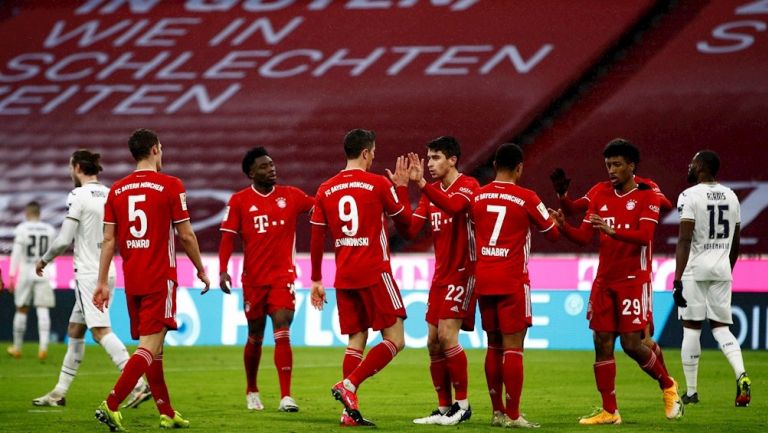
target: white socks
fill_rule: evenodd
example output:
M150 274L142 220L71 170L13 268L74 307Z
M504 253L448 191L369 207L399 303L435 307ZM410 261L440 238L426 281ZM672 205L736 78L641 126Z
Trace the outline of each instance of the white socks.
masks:
M720 348L733 368L735 375L737 379L745 370L740 346L737 340L726 325L721 327L712 328L712 333Z
M99 343L105 350L119 370L122 371L129 359L129 355L127 349L117 336L112 331L102 337Z
M69 337L68 348L63 361L58 382L54 389L53 394L57 397L65 397L68 390L71 384L74 379L85 352L85 343L83 338L73 338Z
M36 311L38 322L39 344L39 352L46 352L47 350L50 337L51 320L50 319L50 312L49 308L37 307Z
M22 347L24 335L26 330L27 314L22 312L16 311L14 315L13 324L13 344L16 349L20 351Z
M683 327L683 338L681 348L681 354L682 366L686 380L687 394L690 396L697 392L697 374L701 351L700 337L701 333L701 329L692 329Z

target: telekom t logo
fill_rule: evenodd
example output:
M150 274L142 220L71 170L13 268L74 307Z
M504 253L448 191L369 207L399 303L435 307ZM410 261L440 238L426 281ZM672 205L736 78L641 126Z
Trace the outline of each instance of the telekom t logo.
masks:
M440 231L441 219L441 215L438 213L431 213L431 218L432 230L435 231Z
M257 229L257 233L265 233L266 229L269 225L268 216L266 215L258 215L253 217L254 225Z

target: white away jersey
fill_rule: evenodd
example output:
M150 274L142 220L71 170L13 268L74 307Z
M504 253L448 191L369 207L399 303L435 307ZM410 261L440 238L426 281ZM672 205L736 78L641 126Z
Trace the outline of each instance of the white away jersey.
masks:
M71 191L67 199L67 218L77 221L78 225L74 241L74 265L75 271L78 276L98 274L101 245L103 240L103 228L104 206L110 189L98 182L89 182ZM110 275L115 275L114 264L110 264Z
M683 191L679 196L677 206L680 220L692 220L695 224L689 258L682 278L700 281L727 281L732 279L729 255L736 225L740 223L740 207L738 199L732 190L718 183L700 183Z
M17 275L21 278L44 281L47 277L37 277L35 270L36 263L43 255L54 238L55 230L50 224L40 221L24 221L18 225L15 229L14 243L12 255L17 260L16 265L18 266Z

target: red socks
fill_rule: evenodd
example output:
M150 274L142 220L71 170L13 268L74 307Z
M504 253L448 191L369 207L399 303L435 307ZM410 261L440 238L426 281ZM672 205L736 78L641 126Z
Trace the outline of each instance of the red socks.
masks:
M614 359L594 363L594 374L598 391L600 392L602 399L602 406L604 410L612 414L616 412L617 408L617 404L615 390L616 364Z
M360 365L347 377L356 388L364 381L385 367L396 355L398 351L396 345L385 338L383 341L371 349L365 357Z
M430 355L430 372L433 385L438 397L438 406L443 407L448 407L452 405L451 380L445 357L441 354L439 355Z
M246 392L258 392L257 379L259 364L262 352L262 339L257 340L253 337L249 336L244 349L244 363L246 375L247 387Z
M519 407L523 383L523 349L505 349L503 353L503 380L506 392L506 414L513 420L520 417Z
M488 346L485 359L485 372L488 389L492 404L493 411L504 411L504 406L502 398L503 392L503 349L498 347Z
M455 393L455 400L466 400L467 398L468 379L467 368L467 358L462 346L458 345L444 351L444 354L446 358L446 364Z
M650 351L650 355L645 363L640 366L649 376L658 381L661 389L665 389L674 385L674 383L670 377L663 363L659 362L657 357L654 351Z
M343 378L347 377L361 364L363 357L363 352L356 349L350 348L346 348L345 355L343 361L342 367L343 373Z
M155 401L159 412L164 415L174 418L174 411L171 404L167 386L164 379L163 362L163 357L162 353L155 357L152 363L146 373L147 380L153 397Z
M281 393L281 397L283 397L291 395L292 356L292 351L290 343L290 334L288 326L275 330L274 335L275 346L274 361L277 370Z
M666 370L666 366L664 360L662 351L660 346L654 340L652 348L651 349L657 357L657 361L661 363L665 370Z
M147 371L152 363L153 359L151 352L143 348L138 348L130 358L124 367L117 382L107 398L107 405L110 410L115 411L119 409L119 405L129 394L133 389L141 376Z

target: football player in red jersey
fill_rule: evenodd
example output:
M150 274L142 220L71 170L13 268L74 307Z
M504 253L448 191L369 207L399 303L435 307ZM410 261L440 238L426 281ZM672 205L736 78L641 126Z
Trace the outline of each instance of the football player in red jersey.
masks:
M475 228L477 261L475 286L482 319L482 325L488 336L488 352L486 358L486 377L493 406L492 425L514 428L536 428L538 424L527 421L520 413L520 400L523 382L523 345L527 329L533 324L530 297L530 280L527 267L530 251L531 225L552 242L558 239L559 231L545 206L535 192L517 185L523 171L523 152L517 144L505 143L498 148L494 160L496 176L494 181L482 187L475 193L471 209L471 216ZM506 395L506 406L501 401L501 395ZM502 383L505 390L502 394Z
M275 164L264 147L255 147L246 153L242 161L242 170L252 181L251 185L232 195L229 201L221 227L222 236L219 251L221 288L227 294L232 281L226 268L234 248L235 239L239 234L243 242L244 262L242 277L245 314L248 322L248 337L244 352L244 362L247 383L246 394L247 409L264 410L256 380L261 357L263 337L267 315L272 319L275 341L274 362L277 369L281 393L278 411L296 412L300 409L291 395L292 354L289 328L292 322L295 308L294 282L296 278L294 261L295 249L296 220L299 214L309 212L315 200L299 189L291 186L276 185L277 179Z
M659 362L656 354L642 342L649 315L652 238L659 219L659 197L648 185L636 183L633 173L639 160L639 150L627 140L618 139L610 142L603 152L605 163L613 190L601 190L592 198L587 214L580 227L576 228L566 223L562 211L551 211L565 237L581 245L591 242L595 232L599 233L600 243L598 271L592 288L587 316L593 333L596 356L594 370L597 387L602 397L602 409L580 420L580 424L619 424L621 420L616 401L615 388L616 367L614 357L615 338L619 337L623 349L649 375L660 384L665 405L665 414L668 419L678 419L683 411L675 380L670 377L663 363Z
M469 223L468 214L472 198L479 185L475 179L458 172L458 162L461 155L460 143L453 137L444 136L427 143L427 166L435 182L429 185L423 177L423 161L414 153L409 154L409 177L422 189L422 195L408 228L398 230L408 238L414 238L429 220L434 245L435 257L435 270L429 294L426 317L428 328L427 346L429 351L431 378L438 397L438 408L428 416L412 420L417 424L454 425L467 420L472 416L467 396L468 380L466 355L458 339L460 329L473 330L475 315L474 279L473 270L475 258L474 243L474 234ZM456 402L452 401L452 387L455 388Z
M369 172L376 151L375 132L356 128L344 136L344 148L347 160L346 168L322 184L317 191L315 208L312 215L311 251L312 277L311 302L315 308L322 309L325 299L325 291L321 281L321 268L326 229L330 232L335 252L336 269L335 284L341 333L350 336L343 363L343 380L332 387L332 395L344 405L345 410L341 419L342 425L373 425L360 415L356 392L363 381L385 367L405 345L403 324L406 314L402 298L392 275L389 258L390 254L384 216L388 215L401 224L407 225L411 217L407 189L409 178L407 157L399 156L394 174L388 170L389 178ZM382 333L383 341L371 349L363 359L369 328Z
M579 215L585 213L589 207L590 203L600 191L611 191L615 188L610 180L599 182L590 188L590 190L583 196L577 199L573 200L567 194L571 179L566 176L565 171L561 168L555 168L550 176L553 186L558 196L562 211L565 216ZM648 303L648 323L644 334L643 343L656 353L658 361L665 365L663 353L660 347L653 338L654 332L653 307L652 297L653 291L649 285L649 294L651 297ZM635 174L639 160L639 150L638 152L638 160L633 171L633 177L636 184L645 184L655 193L659 200L660 204L660 210L664 212L671 210L673 207L671 202L663 193L657 184L652 180L647 178L643 178Z
M93 297L93 304L101 310L109 302L110 292L108 273L115 246L119 246L123 264L126 297L132 337L139 340L138 347L125 366L117 382L106 399L96 411L96 419L110 427L110 431L124 431L121 414L118 409L119 404L129 394L140 377L145 373L160 414L160 425L164 428L188 427L190 423L173 410L164 377L162 360L164 339L167 331L178 329L175 318L177 281L175 254L174 229L178 234L183 248L197 270L197 276L204 284L203 294L207 291L210 284L201 260L200 251L187 208L185 188L179 178L159 173L162 166L162 145L154 132L139 128L129 138L129 148L137 164L136 170L113 185L108 194L104 215L104 236L101 251L97 284Z

